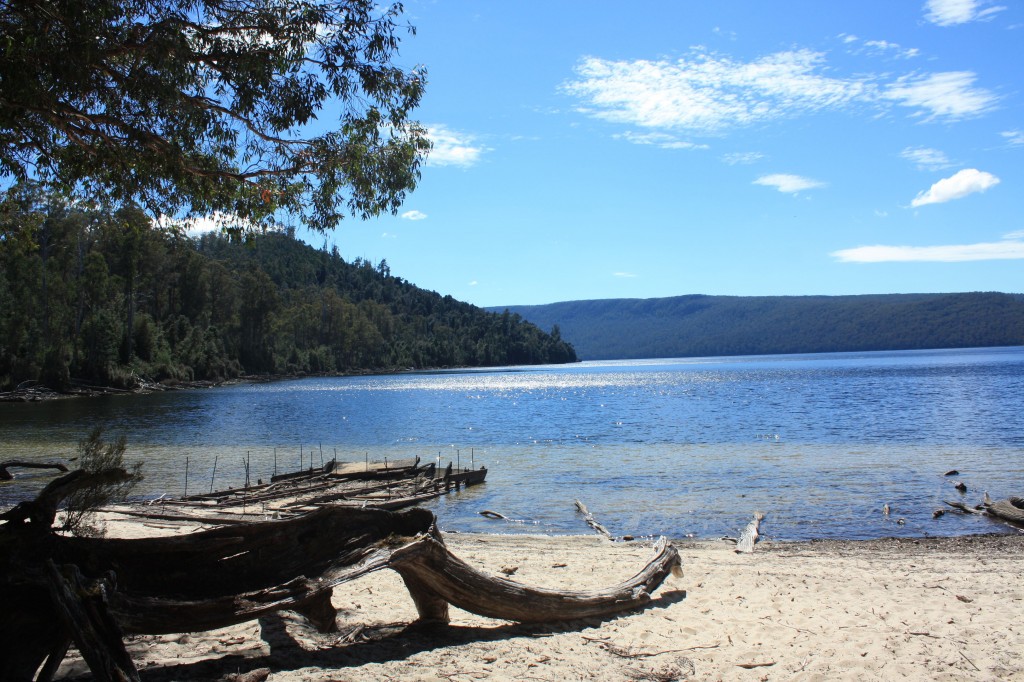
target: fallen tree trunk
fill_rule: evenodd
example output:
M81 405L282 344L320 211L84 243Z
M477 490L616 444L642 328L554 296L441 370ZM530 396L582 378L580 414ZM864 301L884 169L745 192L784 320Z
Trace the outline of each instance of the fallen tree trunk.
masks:
M449 552L438 535L425 535L392 553L388 566L398 572L408 584L412 582L441 597L444 601L464 610L488 617L523 622L549 622L610 615L637 608L649 602L651 593L671 574L681 576L681 565L678 551L662 537L656 545L654 558L635 576L613 587L590 591L560 591L531 587L503 578L485 574L471 567Z
M333 627L336 614L329 601L334 586L386 567L400 572L424 622L448 622L448 604L490 617L527 622L558 621L608 615L643 606L669 573L679 572L679 553L663 539L653 560L633 578L611 588L582 592L564 592L534 588L476 571L447 551L432 513L419 508L400 513L330 506L290 519L233 525L188 535L127 540L59 536L51 528L58 489L74 489L86 483L86 474L76 472L45 491L35 503L25 503L4 516L8 522L0 527L0 599L9 614L0 621L0 680L29 680L43 664L44 675L52 675L72 639L78 645L97 679L132 679L135 673L120 644L121 634L159 634L202 631L244 622L283 609L300 611L322 629Z

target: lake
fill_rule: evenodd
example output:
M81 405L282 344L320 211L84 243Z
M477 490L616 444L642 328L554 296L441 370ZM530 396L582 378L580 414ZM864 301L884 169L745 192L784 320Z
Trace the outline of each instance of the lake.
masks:
M984 490L996 498L1024 494L1024 347L1003 348L594 362L571 365L405 373L396 375L298 379L198 390L0 405L0 460L73 457L76 445L94 425L104 424L108 435L126 434L129 459L143 459L145 479L140 495L183 494L188 458L189 492L242 485L245 459L250 457L253 480L333 458L355 461L418 457L489 468L487 482L430 503L448 531L567 534L590 532L572 502L578 497L613 534L707 537L736 536L755 511L766 512L762 534L780 540L965 534L1006 530L988 519L952 514L931 518L947 498L979 503ZM0 503L6 506L33 494L50 477L30 474L0 486ZM498 511L516 522L486 519L480 510ZM953 490L954 479L967 483L966 496ZM960 477L942 475L955 468Z

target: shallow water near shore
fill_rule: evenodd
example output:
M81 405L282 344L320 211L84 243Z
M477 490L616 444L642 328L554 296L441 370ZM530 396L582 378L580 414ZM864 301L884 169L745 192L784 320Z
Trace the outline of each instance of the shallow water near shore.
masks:
M986 489L995 498L1024 494L1024 348L793 355L583 363L573 365L292 380L187 391L0 406L0 459L46 460L74 456L75 444L97 423L128 438L128 458L145 460L142 495L179 495L191 492L244 484L244 460L249 459L252 480L337 458L348 461L420 458L490 469L486 483L430 502L445 531L576 534L588 530L572 503L578 497L613 534L709 538L737 534L756 510L767 513L762 534L780 540L965 534L998 531L1003 526L953 512L932 519L947 498L977 503ZM5 506L32 495L50 477L30 474L0 486L0 504ZM488 520L477 513L488 508L518 521ZM963 497L952 486L957 479L968 485Z

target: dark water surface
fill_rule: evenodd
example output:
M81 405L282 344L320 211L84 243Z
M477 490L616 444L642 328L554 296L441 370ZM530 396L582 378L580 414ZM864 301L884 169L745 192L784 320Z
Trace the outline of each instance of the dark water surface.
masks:
M954 514L931 518L946 498L978 502L986 489L995 498L1024 494L1024 347L989 349L829 354L582 363L578 365L299 380L147 395L0 405L0 459L72 457L77 443L95 423L127 436L130 457L145 460L144 495L183 494L187 456L190 493L209 488L216 457L216 488L242 484L245 456L251 457L254 479L281 470L295 470L301 458L352 460L419 457L489 467L487 483L431 503L446 530L548 533L588 532L572 501L579 497L613 534L713 537L738 533L757 509L767 514L762 533L778 539L948 535L1002 530L988 520ZM0 486L0 505L31 495L48 477L30 476ZM944 472L958 469L969 491L961 498ZM477 513L487 508L523 522L490 521ZM880 510L888 502L893 512L886 518Z

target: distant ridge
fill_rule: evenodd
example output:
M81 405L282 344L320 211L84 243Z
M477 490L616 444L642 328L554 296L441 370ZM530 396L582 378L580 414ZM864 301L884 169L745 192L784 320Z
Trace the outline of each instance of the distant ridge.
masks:
M558 325L562 337L573 344L579 357L585 360L917 349L1024 345L1024 294L976 292L944 294L901 294L841 296L789 296L743 297L696 295L649 299L612 299L564 302L531 306L507 306L508 310L547 331ZM488 309L501 312L505 306Z

